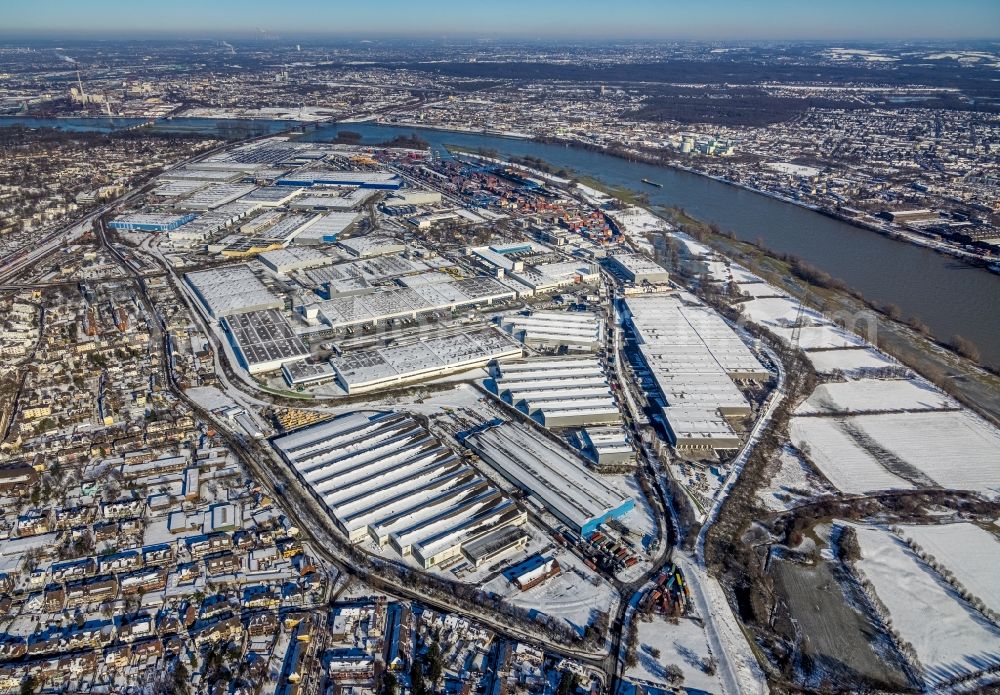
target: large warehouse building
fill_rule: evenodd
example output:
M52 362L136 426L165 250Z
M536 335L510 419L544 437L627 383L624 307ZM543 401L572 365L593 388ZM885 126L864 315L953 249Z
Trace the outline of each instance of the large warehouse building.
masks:
M380 547L389 546L402 556L412 556L423 569L461 559L464 547L526 522L526 513L458 458L407 413L352 413L276 439L272 443L315 496L328 508L341 531L353 542L373 542Z
M184 277L211 316L217 319L234 314L283 308L284 304L283 300L271 293L249 268L242 265L237 265L190 273Z
M532 360L496 365L496 377L493 381L497 394L504 400L548 427L574 427L599 424L617 424L621 422L621 414L612 395L607 378L599 361L593 357Z
M751 406L733 381L765 380L771 376L756 357L719 315L706 306L671 295L627 298L624 306L628 324L634 336L643 361L647 366L666 405L662 410L668 437L674 447L691 449L726 449L738 447L740 439L725 418L751 414Z
M517 358L522 356L522 347L504 334L491 327L442 337L427 338L403 345L396 345L348 353L335 357L331 361L341 385L351 394L389 387L417 380L435 378L456 372L485 366L494 360Z
M649 283L654 284L663 284L669 282L669 274L664 268L643 256L636 254L620 254L608 257L612 268L618 272L631 282L635 284Z
M588 535L602 523L626 515L634 506L634 501L587 470L582 462L562 447L526 426L512 423L500 423L464 438L464 443L500 474L513 484L526 491L532 498L576 533L584 536Z

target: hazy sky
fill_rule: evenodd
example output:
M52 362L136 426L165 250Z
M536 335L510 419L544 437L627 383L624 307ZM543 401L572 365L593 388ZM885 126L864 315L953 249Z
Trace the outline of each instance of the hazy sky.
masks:
M61 36L135 34L234 35L263 29L275 34L322 34L346 36L467 36L762 39L995 38L1000 37L1000 0L631 0L269 0L0 0L0 31L4 33L49 33Z

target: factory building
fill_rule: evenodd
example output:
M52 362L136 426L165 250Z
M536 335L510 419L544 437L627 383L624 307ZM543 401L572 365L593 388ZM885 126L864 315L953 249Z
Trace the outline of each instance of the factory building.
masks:
M414 206L433 205L440 204L442 200L441 193L426 190L404 189L390 195L385 200L385 204L391 206L401 206L410 205Z
M634 284L648 283L653 284L664 284L669 282L669 275L666 270L646 257L636 254L617 254L609 257L609 261L613 269Z
M214 209L242 198L257 188L252 184L228 183L216 183L207 186L174 203L176 209L201 211Z
M257 188L239 200L258 204L266 208L274 208L288 205L303 193L303 189L299 188L279 187L270 186Z
M169 180L186 180L219 183L228 183L233 182L246 176L246 171L232 168L215 169L202 167L193 164L169 170L159 175L158 179Z
M345 296L333 296L314 305L321 320L332 328L345 328L362 325L372 325L395 318L414 318L425 312L442 310L453 311L463 307L480 304L491 304L496 301L513 299L517 294L494 279L482 277L473 277L446 283L440 283L401 288L366 288L363 294L350 293Z
M363 259L386 255L396 254L405 251L406 247L400 240L384 236L368 235L340 241L338 245L350 253L354 257Z
M506 335L491 328L487 328L441 337L426 338L411 343L347 353L333 358L331 363L342 386L351 394L394 386L408 382L439 377L452 373L486 366L492 361L522 357L522 347Z
M517 315L505 317L502 321L502 327L527 345L534 348L555 350L564 347L572 350L595 351L601 346L603 337L602 322L598 316L589 312L572 312L534 311L529 316Z
M353 543L374 542L378 547L394 549L401 557L411 557L424 569L461 560L464 548L507 529L524 525L528 516L473 469L459 459L407 413L351 413L273 440L274 446L316 498L329 509L338 527Z
M377 190L364 188L350 189L334 188L336 189L312 189L290 202L289 207L295 209L318 211L350 211L358 209L379 193ZM301 192L307 189L297 188L296 191Z
M621 416L602 366L594 357L572 358L533 360L500 364L495 369L496 376L492 383L496 393L505 401L547 427L574 427L599 424L621 424Z
M196 215L192 213L185 214L167 213L134 213L119 216L109 222L109 227L116 230L127 231L170 232L195 219Z
M536 293L553 291L566 287L583 283L589 283L598 282L600 275L598 266L593 263L577 261L528 265L516 268L506 274L519 283L529 288Z
M229 266L186 274L185 279L207 311L212 317L217 319L234 314L271 309L281 309L284 305L283 300L271 293L249 268L239 265Z
M582 430L580 437L585 452L598 466L625 465L635 463L635 452L624 429L620 427L588 427Z
M310 355L309 350L297 335L282 314L274 308L268 310L247 312L229 315L221 319L221 324L226 331L235 350L242 363L250 374L264 373L276 370L291 362L302 361Z
M339 261L339 257L329 255L311 247L289 247L263 253L259 256L259 260L269 269L276 273L284 275L296 271L305 270L330 265Z
M514 574L510 582L523 592L543 583L550 578L560 574L561 570L558 560L537 555L522 563L513 570Z
M315 217L313 224L298 233L292 241L295 246L311 246L336 243L339 237L351 230L362 217L360 213L346 212L326 212Z
M534 500L580 536L587 536L603 523L623 516L633 509L635 502L587 470L583 462L562 446L521 424L494 422L488 427L463 438L463 443L475 452L500 475L529 494Z
M292 387L305 386L315 386L335 379L336 374L332 366L325 362L313 364L302 361L296 361L282 364L282 373L287 384Z

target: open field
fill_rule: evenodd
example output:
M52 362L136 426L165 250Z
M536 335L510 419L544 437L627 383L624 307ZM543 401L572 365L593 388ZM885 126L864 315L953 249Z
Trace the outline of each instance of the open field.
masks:
M847 687L851 682L868 681L887 688L901 688L907 686L907 679L902 670L877 649L880 637L878 628L864 615L853 607L845 592L851 592L851 587L842 585L833 572L829 563L821 561L811 566L784 560L773 560L771 566L776 588L783 597L797 624L800 647L809 659L801 666L803 679L807 682L834 680Z
M638 621L639 647L637 651L637 666L626 671L625 678L666 687L669 683L664 670L665 666L672 665L679 667L684 675L683 686L687 689L708 692L720 692L720 677L704 672L711 655L705 631L696 621L689 618L681 618L675 626L660 616L654 616L651 622ZM654 650L659 650L659 657L653 657Z
M922 373L936 372L951 376L950 383L963 402L971 405L994 421L1000 423L1000 376L981 369L968 360L942 347L929 338L900 323L878 315L878 338L885 351L906 365ZM751 281L761 279L797 298L802 296L808 305L824 307L826 312L848 315L860 315L871 311L864 301L840 289L813 284L793 274L790 263L767 253L749 243L712 232L708 225L686 216L669 215L681 230L674 235L679 239L687 231L697 230L707 238L707 245L727 256L740 259L741 269L736 281ZM710 270L718 270L721 275L725 270L723 262L708 262Z
M878 447L887 450L924 474L941 486L956 489L1000 493L1000 431L968 411L936 412L859 416L848 418L850 422L874 441Z
M934 571L923 562L900 540L884 529L869 527L855 527L863 556L856 566L871 583L875 592L890 614L893 625L903 639L911 645L923 668L926 685L932 689L940 686L955 678L1000 665L1000 629L993 625L961 599Z
M484 590L494 592L502 596L512 604L563 620L582 635L587 625L591 623L597 611L611 612L618 601L618 594L605 580L599 580L597 584L592 583L598 577L585 567L572 553L557 551L556 558L562 567L562 573L526 591L522 591L513 585L502 572L482 586Z
M958 403L923 380L885 380L863 379L863 380L822 384L813 393L796 411L797 415L805 414L879 412L898 410L936 410L958 407Z
M841 420L829 418L798 417L791 419L790 430L792 443L802 451L804 444L809 457L836 488L846 493L860 493L888 488L907 489L914 487L912 483L889 471L870 453L863 448L844 430Z
M904 537L911 539L926 552L935 558L938 564L952 573L957 581L995 613L1000 613L1000 580L997 575L1000 570L1000 538L995 534L971 523L958 523L933 526L902 526Z
M860 347L865 342L859 337L833 325L822 325L802 326L799 332L799 347L805 350L818 349L845 348ZM772 332L786 340L791 340L794 329L789 327L771 327Z
M768 485L759 489L758 497L769 510L780 511L788 509L812 497L835 492L833 488L812 470L790 446L785 446L774 463L774 470Z
M873 348L863 348L855 349L848 348L835 350L806 351L806 356L812 363L817 372L821 374L829 374L838 369L848 375L854 370L865 369L875 369L893 366L898 366L898 364Z

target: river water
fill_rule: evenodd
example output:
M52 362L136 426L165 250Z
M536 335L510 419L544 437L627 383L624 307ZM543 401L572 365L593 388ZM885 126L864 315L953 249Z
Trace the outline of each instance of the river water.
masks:
M794 254L842 281L874 302L896 304L906 316L917 316L929 326L934 335L946 340L958 334L976 343L986 362L1000 366L1000 277L946 255L880 235L788 203L704 177L669 168L626 161L617 157L581 149L505 137L349 122L341 125L306 126L303 140L332 141L340 130L361 134L363 144L373 144L416 132L435 149L442 150L446 144L495 150L502 156L531 156L615 186L627 187L645 193L653 205L679 205L694 217L713 223L747 241L761 240L770 251ZM275 133L295 125L277 121L234 122L209 119L160 120L152 127L159 131L216 133L228 136L239 135L244 126L253 134ZM139 121L96 119L26 119L0 117L0 126L18 123L34 127L47 125L75 130L91 129L102 130L133 125ZM643 177L661 184L662 189L642 184Z

